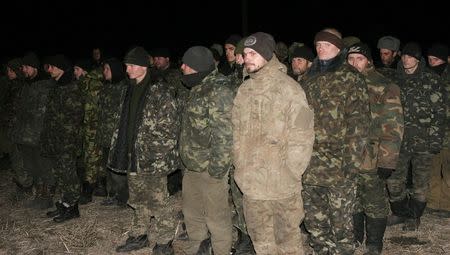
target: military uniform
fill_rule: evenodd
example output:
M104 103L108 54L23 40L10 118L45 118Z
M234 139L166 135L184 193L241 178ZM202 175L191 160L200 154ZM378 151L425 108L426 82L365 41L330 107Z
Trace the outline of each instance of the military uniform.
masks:
M58 187L62 194L61 201L66 204L66 207L77 207L80 194L80 185L76 170L76 159L78 150L81 145L81 137L80 130L82 123L84 109L83 108L82 95L77 83L72 80L73 75L68 69L58 81L52 80L54 87L51 91L44 122L44 128L41 135L41 141L40 143L43 156L50 158L54 160L53 173Z
M354 211L356 196L357 174L361 166L363 149L366 145L370 120L369 99L364 78L351 67L344 63L343 55L338 55L333 59L329 60L325 70L317 58L314 62L310 70L304 80L303 85L309 103L315 111L315 139L312 159L303 177L304 190L303 195L306 216L304 221L306 228L311 234L310 243L317 254L352 254L354 250L352 215Z
M169 196L167 188L167 175L176 170L178 154L176 148L179 126L176 102L166 84L160 83L151 84L149 72L139 85L132 80L121 103L118 121L115 125L108 162L108 168L115 172L127 174L129 190L128 204L134 209L134 214L129 235L134 237L144 235L150 236L159 244L166 243L173 239L177 225L176 212L169 209L174 207L169 204ZM130 124L134 134L131 139L130 148L125 145L128 141L127 129L129 121L130 102L133 90L142 85L144 90L136 112L136 121Z
M231 209L228 201L229 195L228 175L231 165L232 132L231 121L231 112L233 93L230 89L230 80L215 70L204 78L200 84L192 88L182 116L182 126L179 144L180 155L186 170L183 179L183 211L189 237L187 252L191 254L196 253L201 241L207 238L208 230L211 234L213 250L217 254L229 254L231 248L232 236Z
M90 72L79 81L80 88L83 94L84 108L84 113L82 135L83 139L82 150L81 154L85 172L84 180L90 184L95 184L98 180L106 178L106 171L99 171L98 165L100 164L101 156L101 147L97 144L95 139L99 124L98 120L99 104L98 105L99 97L99 93L103 85L102 80L103 78L101 69L95 69Z
M425 209L429 187L431 163L433 155L439 153L442 147L444 132L445 111L444 100L445 93L441 78L427 70L423 60L422 60L413 74L406 74L402 66L400 66L397 72L396 83L400 86L402 103L404 110L404 116L405 130L399 158L395 171L387 181L391 204L391 210L395 215L419 220ZM405 185L410 162L412 167L413 185L411 190L411 194L407 194Z

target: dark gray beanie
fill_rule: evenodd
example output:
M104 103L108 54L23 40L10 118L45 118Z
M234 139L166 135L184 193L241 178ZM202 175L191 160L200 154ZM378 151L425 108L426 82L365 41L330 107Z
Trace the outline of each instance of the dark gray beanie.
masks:
M149 60L149 55L147 51L142 47L136 47L132 49L125 55L124 62L126 64L131 64L146 67L148 67L150 63Z
M61 54L59 54L49 58L47 62L48 62L48 64L58 68L62 70L62 71L66 71L70 69L72 66L72 64L68 58Z
M39 69L40 67L40 62L37 56L34 52L29 52L23 57L22 62L23 65L30 66Z
M247 38L244 42L244 48L250 48L254 50L259 53L262 57L268 61L272 59L276 44L274 38L269 34L262 32L257 32L247 37Z
M184 53L184 54L182 58L182 62L191 68L198 72L206 72L214 70L215 66L214 59L211 51L207 48L203 46L194 46L190 48Z
M402 56L404 55L408 55L417 59L417 60L421 60L422 55L422 51L420 46L418 43L414 42L408 42L404 47L401 52Z

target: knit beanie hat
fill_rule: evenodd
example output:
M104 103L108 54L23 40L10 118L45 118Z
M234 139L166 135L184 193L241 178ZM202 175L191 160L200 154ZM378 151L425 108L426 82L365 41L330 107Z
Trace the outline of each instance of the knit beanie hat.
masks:
M62 54L58 54L48 59L48 64L58 68L64 71L66 71L72 67L72 65L70 61L63 55Z
M37 56L34 52L29 52L23 57L22 61L22 65L30 66L39 69L40 67L40 62Z
M361 41L358 37L352 36L347 36L342 39L342 40L344 44L347 48L357 43L361 42Z
M378 41L377 48L380 49L388 49L394 51L399 51L400 47L400 40L392 36L383 36L385 37L381 37Z
M124 59L124 63L127 64L131 64L140 66L147 67L150 65L149 60L149 55L147 51L142 47L139 47L139 46L130 50L126 55Z
M353 44L349 49L347 53L347 57L349 54L356 53L361 54L365 56L368 60L372 60L371 50L367 44L360 42L359 43Z
M240 35L234 34L227 38L227 39L224 44L230 44L236 46L242 38Z
M210 50L207 48L203 46L194 46L190 48L184 53L184 54L182 58L182 62L191 68L198 72L207 72L211 71L215 69L215 65L213 56Z
M445 61L446 63L448 60L448 54L449 56L448 48L447 46L441 43L434 43L428 51L428 56L433 56Z
M294 48L290 57L290 59L297 58L303 58L311 62L313 62L313 61L315 57L313 53L312 49L305 45L302 46Z
M262 32L257 32L247 37L247 38L244 42L244 48L250 48L254 50L259 53L262 57L268 61L270 61L271 60L274 53L275 47L275 42L273 37L269 34Z
M330 43L334 45L341 50L345 47L344 43L343 43L342 39L335 35L329 32L325 31L320 31L316 35L315 34L314 45L319 41L325 41Z
M170 58L170 50L167 48L156 48L151 51L151 56L155 57L159 57Z
M75 61L74 66L80 67L82 69L87 72L89 72L91 70L92 66L91 61L87 59L79 59Z
M414 42L408 42L404 47L401 52L402 56L404 55L408 55L413 57L417 59L417 60L421 60L422 55L422 51L420 46L418 43Z
M8 67L12 69L16 74L16 75L20 75L22 73L21 69L22 65L22 60L19 58L15 58L10 60L6 63L6 67Z

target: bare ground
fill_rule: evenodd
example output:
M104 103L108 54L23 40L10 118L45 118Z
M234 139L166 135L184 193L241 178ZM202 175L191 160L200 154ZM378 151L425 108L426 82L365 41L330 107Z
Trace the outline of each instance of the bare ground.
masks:
M115 248L124 242L127 236L127 231L131 217L131 209L125 208L100 206L100 202L104 198L94 197L94 202L87 205L80 206L81 217L64 223L57 224L45 215L46 211L26 208L23 204L27 199L20 201L14 200L15 186L12 181L12 174L5 160L0 161L0 173L2 177L0 181L0 254L19 254L34 255L57 254L115 254ZM389 227L386 231L383 254L390 255L421 255L450 254L450 214L427 210L422 219L422 223L419 231L409 232L402 231L400 226ZM128 254L151 254L151 248L146 248L139 251ZM174 245L178 255L180 249L181 241L176 241ZM355 254L360 255L364 254L364 247L360 247ZM309 248L306 254L313 254Z

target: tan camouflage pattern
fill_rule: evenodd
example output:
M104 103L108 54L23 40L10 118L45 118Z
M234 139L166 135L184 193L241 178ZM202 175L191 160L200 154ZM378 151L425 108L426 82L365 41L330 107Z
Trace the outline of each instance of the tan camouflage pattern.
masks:
M220 179L227 175L231 165L232 134L231 113L233 94L229 86L230 80L215 70L203 79L202 83L192 88L182 116L182 123L180 139L179 143L180 147L180 156L185 167L190 171L194 171L199 172L208 171L211 176Z

